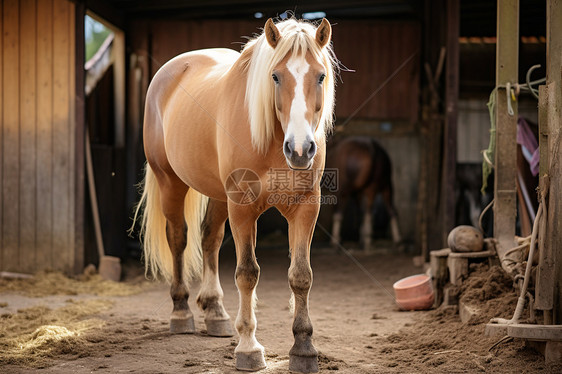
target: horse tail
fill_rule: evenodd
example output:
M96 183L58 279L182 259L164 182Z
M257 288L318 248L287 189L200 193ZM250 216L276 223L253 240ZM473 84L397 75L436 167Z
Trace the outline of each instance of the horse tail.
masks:
M186 279L196 279L200 278L203 269L202 240L202 226L207 210L209 199L207 196L200 193L191 187L187 194L184 205L184 214L188 228L186 250L184 253L184 268L187 272Z
M145 276L151 274L157 279L161 276L170 283L173 275L173 263L171 251L168 244L166 233L166 219L162 210L160 188L154 173L147 163L141 198L137 206L133 220L133 228L142 209L140 235L144 250ZM206 213L209 198L190 187L184 201L184 215L188 229L187 236L187 242L183 257L183 265L184 279L191 280L199 278L202 271L202 238L201 225Z

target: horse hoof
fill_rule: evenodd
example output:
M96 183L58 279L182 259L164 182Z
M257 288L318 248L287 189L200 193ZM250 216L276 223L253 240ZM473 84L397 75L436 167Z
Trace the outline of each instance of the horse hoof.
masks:
M319 371L318 360L317 356L302 356L290 355L289 364L289 370L294 372L305 373L315 373Z
M226 319L224 320L205 320L207 331L208 336L220 337L231 337L235 334L231 325L230 319Z
M236 369L243 371L257 371L266 368L266 365L263 352L259 351L254 352L248 352L250 353L242 352L236 352Z
M172 317L170 320L170 332L173 334L191 334L195 333L194 317L190 316L191 317L186 317L182 318Z

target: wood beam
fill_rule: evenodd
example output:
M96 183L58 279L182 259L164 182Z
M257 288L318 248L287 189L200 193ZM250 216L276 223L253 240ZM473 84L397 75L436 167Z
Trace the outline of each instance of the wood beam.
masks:
M75 72L75 157L75 221L74 225L75 231L75 252L74 273L78 274L82 272L84 268L85 246L84 248L85 201L84 192L85 188L84 171L84 140L85 118L85 73L84 69L85 57L85 42L84 27L85 7L83 3L77 3L75 7L75 62L74 66Z
M506 252L515 246L516 192L516 176L517 172L516 155L517 102L511 99L511 94L507 95L506 85L512 85L518 81L519 14L519 0L498 0L497 7L497 34L496 57L496 88L495 97L496 107L495 111L496 127L495 172L494 199L494 236L498 241L497 250L499 258L503 260ZM513 276L516 270L511 261L502 261L503 268ZM508 112L511 105L512 113Z
M125 29L126 27L127 20L123 13L114 7L112 3L106 0L81 0L80 2L84 4L87 11L91 11L101 17L108 22L117 27L121 29Z
M447 239L448 233L453 229L455 222L455 187L457 152L457 133L458 111L459 81L459 39L460 7L459 0L449 0L447 3L447 51L446 68L445 109L444 146L442 182L442 190L443 192L441 200L442 213L442 239L444 245Z
M426 69L425 80L422 74L422 104L420 134L420 171L418 189L417 215L418 243L424 261L429 261L429 251L444 247L441 229L442 225L442 217L439 203L441 194L441 176L443 154L442 152L443 116L440 110L441 99L444 93L441 76L438 72L443 65L446 41L446 15L441 11L446 8L446 0L427 1L424 2L423 44L423 51L422 60Z
M549 166L547 172L550 179L550 189L548 201L547 231L546 244L552 256L552 262L554 266L554 287L550 289L553 294L553 323L562 325L562 221L559 217L562 213L562 168L560 148L560 139L562 135L562 22L562 0L547 0L547 79L546 84L548 92L548 107L547 114Z

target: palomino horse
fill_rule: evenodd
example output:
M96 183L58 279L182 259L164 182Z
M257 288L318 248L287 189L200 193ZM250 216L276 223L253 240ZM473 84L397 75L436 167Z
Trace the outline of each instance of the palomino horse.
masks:
M255 291L260 271L255 255L257 219L268 208L275 206L288 221L291 263L287 273L294 300L294 344L290 352L289 370L304 372L318 372L317 352L311 340L313 330L308 313L308 297L313 278L310 263L310 245L319 209L320 181L325 162L325 133L332 128L334 101L334 68L336 60L331 48L331 26L325 18L317 28L309 23L292 19L275 24L270 18L265 25L263 34L248 42L241 53L226 49L201 50L183 54L167 62L155 75L147 94L144 124L144 145L147 162L144 189L140 204L144 207L143 219L144 251L147 271L162 275L170 282L173 305L170 327L172 333L194 333L193 316L188 306L187 280L202 271L202 281L197 303L204 313L207 333L214 336L232 336L229 317L223 305L223 294L218 275L218 253L224 234L224 222L229 219L235 243L237 260L235 279L239 294L239 308L235 326L239 335L239 343L235 350L237 369L253 371L265 368L264 349L256 339ZM308 185L304 189L297 173L307 173Z
M365 250L371 249L372 231L372 211L375 198L378 194L382 195L383 201L390 218L391 233L393 241L396 245L401 241L396 212L393 202L392 168L389 156L379 144L371 138L354 136L346 138L338 142L330 151L328 157L328 166L339 170L339 187L336 192L337 204L333 217L332 236L332 245L337 246L341 239L341 224L346 203L351 195L356 195L361 203L363 212L363 219L360 231L361 241Z

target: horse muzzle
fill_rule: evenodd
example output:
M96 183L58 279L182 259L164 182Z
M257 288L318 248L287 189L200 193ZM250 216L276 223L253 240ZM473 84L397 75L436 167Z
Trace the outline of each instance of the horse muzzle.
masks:
M284 143L283 150L288 166L293 169L309 169L315 156L317 151L317 147L315 141L307 136L304 141L300 144L296 144L293 137L286 139Z

